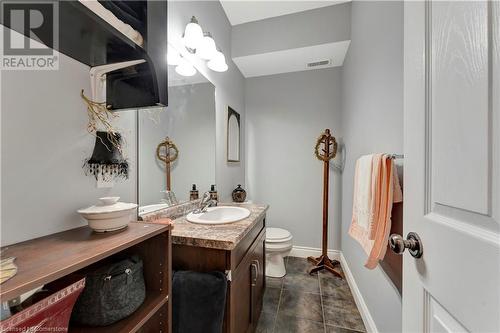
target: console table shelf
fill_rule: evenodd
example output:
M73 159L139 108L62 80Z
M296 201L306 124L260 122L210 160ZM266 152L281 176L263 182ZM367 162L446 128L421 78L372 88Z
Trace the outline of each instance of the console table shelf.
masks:
M1 258L16 257L15 263L18 267L18 274L0 286L0 298L2 302L9 300L37 287L62 278L74 273L78 274L81 269L110 257L137 254L143 259L146 288L146 300L138 310L130 316L110 326L99 328L69 327L69 332L134 332L148 328L158 328L165 332L169 332L171 307L168 299L171 292L171 243L170 238L171 226L138 222L133 222L125 229L121 231L98 234L86 226L1 248Z

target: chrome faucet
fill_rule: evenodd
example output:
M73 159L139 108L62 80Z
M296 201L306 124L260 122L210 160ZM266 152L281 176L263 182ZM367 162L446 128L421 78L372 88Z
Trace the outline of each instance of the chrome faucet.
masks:
M208 207L211 207L216 205L217 203L215 200L211 199L211 196L209 192L205 192L201 200L198 208L193 211L194 214L198 214L206 212Z
M165 197L165 198L160 200L160 204L161 203L167 204L170 208L170 206L176 205L179 203L173 191L163 190L165 191L160 191L160 193L164 193Z

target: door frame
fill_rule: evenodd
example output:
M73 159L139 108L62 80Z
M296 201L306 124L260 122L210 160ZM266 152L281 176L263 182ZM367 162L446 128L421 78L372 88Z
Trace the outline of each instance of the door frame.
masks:
M424 198L419 194L424 193L426 184L419 180L425 179L426 169L426 147L420 143L426 142L426 131L410 131L410 128L426 128L425 124L427 119L427 104L426 81L429 76L426 62L428 58L427 35L426 21L427 1L404 1L404 8L404 139L405 165L404 179L405 189L405 198L403 202L404 216L405 221L403 229L404 235L414 230L411 218L422 214L425 208ZM420 312L424 304L424 295L423 288L415 288L419 283L419 275L415 266L415 259L406 253L403 258L402 332L416 331L423 332L424 326L424 321L420 320L421 316L416 314ZM407 154L409 150L413 154Z

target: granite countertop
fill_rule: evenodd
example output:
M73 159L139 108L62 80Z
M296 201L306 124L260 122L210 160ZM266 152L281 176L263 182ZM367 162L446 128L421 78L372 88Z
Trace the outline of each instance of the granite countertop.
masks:
M227 250L233 250L237 245L260 219L264 216L268 208L268 205L250 204L219 203L219 206L239 206L249 209L251 214L248 218L234 223L217 225L206 225L191 223L186 220L185 216L178 218L173 221L172 240L174 244L195 246L200 247Z

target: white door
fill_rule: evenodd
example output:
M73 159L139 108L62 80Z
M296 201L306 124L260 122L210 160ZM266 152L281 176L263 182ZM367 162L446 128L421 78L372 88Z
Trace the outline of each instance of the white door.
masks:
M422 240L423 256L419 259L413 258L408 251L404 254L403 311L403 332L500 332L500 83L500 6L499 2L429 1L405 2L404 15L405 89L405 171L404 175L405 197L405 233L416 232Z

